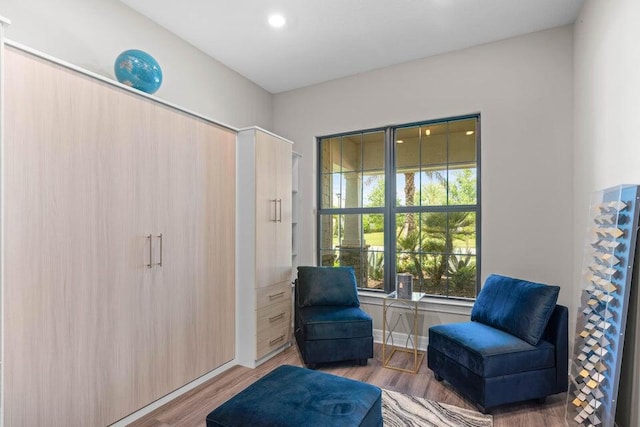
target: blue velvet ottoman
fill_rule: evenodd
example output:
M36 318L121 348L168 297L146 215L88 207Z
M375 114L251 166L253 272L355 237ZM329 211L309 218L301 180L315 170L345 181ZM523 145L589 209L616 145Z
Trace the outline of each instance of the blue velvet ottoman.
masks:
M372 385L325 373L288 365L284 365L277 368L257 381L210 413L206 418L207 427L222 426L226 427L237 426L319 426L359 426L378 427L383 426L381 408L381 389Z

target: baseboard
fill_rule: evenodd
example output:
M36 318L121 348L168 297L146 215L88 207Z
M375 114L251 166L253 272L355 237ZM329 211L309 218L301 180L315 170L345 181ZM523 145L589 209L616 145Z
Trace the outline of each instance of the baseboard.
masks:
M286 344L277 349L262 357L262 358L255 361L253 368L257 367L262 364L291 347L292 343L290 342Z
M110 427L124 427L148 414L189 391L233 367L237 365L235 358L233 360L200 377L176 390L168 394L109 426Z
M385 344L390 345L394 345L399 347L403 347L407 346L407 341L411 348L411 341L408 342L408 334L404 333L397 332L393 332L390 337ZM418 336L417 338L418 350L425 351L427 350L428 341L428 337ZM382 330L378 329L373 329L373 334L374 342L382 344L383 340L383 335ZM413 336L410 338L413 339Z

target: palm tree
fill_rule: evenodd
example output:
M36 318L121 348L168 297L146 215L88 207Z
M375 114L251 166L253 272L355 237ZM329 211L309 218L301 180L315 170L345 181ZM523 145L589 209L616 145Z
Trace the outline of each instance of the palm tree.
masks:
M405 195L405 202L406 206L414 206L415 194L415 172L405 172L405 185L404 189ZM403 227L404 235L407 236L415 232L416 228L415 215L410 212L405 215L405 221Z
M467 240L475 235L475 212L455 212L443 213L431 212L422 214L422 220L418 228L415 222L415 214L407 213L402 227L399 231L397 238L398 249L401 254L399 271L411 272L421 283L425 280L433 287L441 287L442 279L448 272L448 255L453 253L455 240ZM446 178L439 172L431 172L429 177L437 177L441 183L428 183L422 190L421 203L427 205L441 205L446 204L447 197L446 188L443 184ZM456 177L456 182L450 188L452 200L459 202L467 202L467 198L475 198L475 177L471 171L466 171ZM405 173L405 194L407 206L413 206L415 193L414 174ZM428 254L421 258L418 253ZM409 224L413 224L409 232Z

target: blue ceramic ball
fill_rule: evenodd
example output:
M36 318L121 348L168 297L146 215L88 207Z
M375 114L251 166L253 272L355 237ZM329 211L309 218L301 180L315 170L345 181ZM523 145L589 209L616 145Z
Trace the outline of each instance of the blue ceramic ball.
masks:
M123 52L116 58L114 66L115 76L119 82L126 85L145 92L151 94L158 90L162 82L162 71L157 61L149 54L141 50L131 49Z

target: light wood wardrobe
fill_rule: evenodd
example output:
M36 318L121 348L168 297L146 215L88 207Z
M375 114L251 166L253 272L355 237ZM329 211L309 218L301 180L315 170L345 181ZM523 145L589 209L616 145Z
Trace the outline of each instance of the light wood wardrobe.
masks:
M235 131L22 50L6 46L4 54L4 109L2 225L4 306L4 426L103 426L114 422L235 358Z
M238 211L238 268L238 362L246 366L254 367L290 344L292 303L291 297L292 249L292 142L257 127L240 130L238 134L238 184L239 190Z

